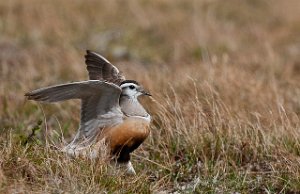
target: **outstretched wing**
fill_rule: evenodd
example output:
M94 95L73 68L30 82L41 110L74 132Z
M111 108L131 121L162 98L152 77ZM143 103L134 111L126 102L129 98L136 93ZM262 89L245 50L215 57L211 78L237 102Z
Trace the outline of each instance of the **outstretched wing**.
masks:
M119 98L121 93L121 89L117 85L97 80L91 80L87 81L77 82L67 84L52 86L35 90L31 92L25 94L29 100L33 100L45 102L57 102L65 100L74 99L82 99L80 132L82 134L87 138L92 138L96 136L102 128L109 126L115 125L119 123L123 122L123 114L120 109L119 104Z
M92 80L99 80L111 82L117 84L115 85L120 85L121 82L125 80L125 78L114 65L112 65L109 61L99 54L91 51L87 50L87 54L85 56L85 62L87 66L87 70L89 74L89 79Z

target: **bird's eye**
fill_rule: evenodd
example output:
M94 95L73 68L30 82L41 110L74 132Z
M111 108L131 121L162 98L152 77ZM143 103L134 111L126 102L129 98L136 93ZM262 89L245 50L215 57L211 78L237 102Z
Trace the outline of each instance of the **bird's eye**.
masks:
M131 89L135 89L135 86L131 85L128 87Z

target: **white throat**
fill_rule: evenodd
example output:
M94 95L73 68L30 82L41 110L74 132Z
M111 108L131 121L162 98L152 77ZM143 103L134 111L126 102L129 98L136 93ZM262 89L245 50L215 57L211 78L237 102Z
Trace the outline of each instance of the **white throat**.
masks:
M150 122L151 118L150 116L139 102L137 98L138 97L132 96L122 96L120 99L120 104L122 112L128 117L134 117L144 119L149 122Z

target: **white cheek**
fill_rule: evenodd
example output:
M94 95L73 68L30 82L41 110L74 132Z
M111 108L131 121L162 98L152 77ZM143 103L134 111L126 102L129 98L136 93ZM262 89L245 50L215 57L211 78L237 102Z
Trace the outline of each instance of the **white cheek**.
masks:
M137 92L135 90L127 89L126 89L122 92L125 94L129 96L135 96Z

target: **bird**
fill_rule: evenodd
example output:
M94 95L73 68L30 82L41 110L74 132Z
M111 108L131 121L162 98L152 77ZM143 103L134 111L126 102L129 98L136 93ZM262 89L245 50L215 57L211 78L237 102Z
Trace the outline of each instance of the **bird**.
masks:
M110 161L114 162L117 166L124 166L127 174L135 175L136 173L130 159L131 153L139 147L146 139L150 133L151 116L139 102L139 96L151 96L151 94L147 91L136 80L127 80L118 69L118 68L111 63L101 55L87 49L85 57L85 62L89 77L88 80L56 85L42 88L34 90L25 94L28 100L33 100L47 103L51 103L74 99L81 99L81 117L78 131L73 140L63 150L70 155L77 156L88 147L96 148L102 145L101 142L107 146L109 151ZM95 149L91 153L89 157L97 157L99 150Z

